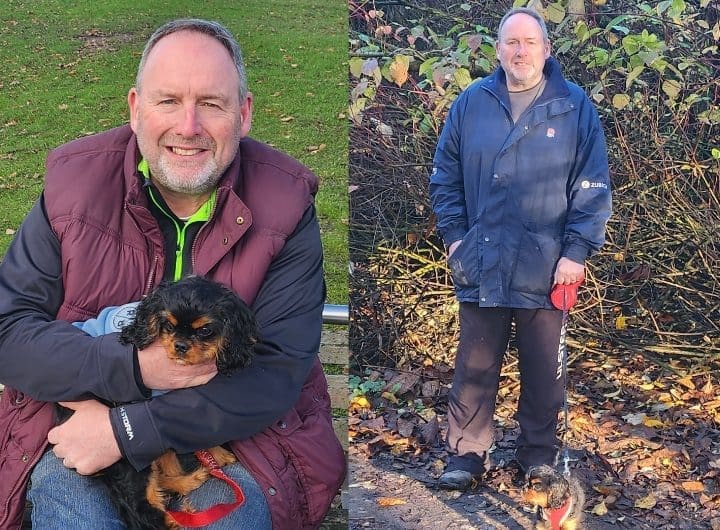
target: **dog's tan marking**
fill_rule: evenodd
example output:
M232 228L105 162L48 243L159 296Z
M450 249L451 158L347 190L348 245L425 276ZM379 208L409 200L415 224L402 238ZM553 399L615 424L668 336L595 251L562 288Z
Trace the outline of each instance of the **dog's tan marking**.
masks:
M174 314L168 311L165 314L166 319L174 326L177 326L179 321Z
M191 323L191 327L194 329L198 329L212 322L213 320L207 316L206 317L205 315L198 318Z

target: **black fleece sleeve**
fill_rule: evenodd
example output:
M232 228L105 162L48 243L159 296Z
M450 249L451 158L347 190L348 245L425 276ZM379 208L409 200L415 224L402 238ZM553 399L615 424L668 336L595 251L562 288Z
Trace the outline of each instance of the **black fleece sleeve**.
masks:
M23 222L0 265L0 382L20 390L38 400L45 401L75 400L92 395L113 401L131 401L144 398L143 389L138 386L133 367L133 348L120 344L115 333L94 338L66 322L54 320L64 297L59 242L49 224L41 198L35 204Z
M146 401L126 405L111 410L111 419L116 436L122 445L121 450L135 468L142 469L168 448L185 453L254 435L284 415L296 402L319 349L325 291L324 287L320 233L314 207L310 207L270 267L253 305L260 332L260 339L256 347L256 357L250 366L229 377L218 375L204 386L172 391Z

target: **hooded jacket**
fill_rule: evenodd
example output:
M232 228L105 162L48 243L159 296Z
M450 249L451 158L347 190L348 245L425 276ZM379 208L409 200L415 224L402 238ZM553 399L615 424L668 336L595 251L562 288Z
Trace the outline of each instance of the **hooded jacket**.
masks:
M545 64L546 87L538 99L513 123L504 71L500 67L491 75L470 85L453 103L439 139L430 180L430 196L437 219L437 228L446 245L462 240L448 261L459 301L478 303L481 307L552 308L548 295L552 285L555 266L560 256L581 263L604 244L605 226L611 212L611 192L605 140L597 112L583 91L576 85L564 79L557 61L551 57Z
M326 382L316 354L319 345L324 295L319 229L312 204L318 181L310 171L291 158L247 137L241 141L236 158L218 183L214 212L195 238L192 249L193 271L231 286L253 309L261 332L253 364L230 377L218 377L199 387L177 390L151 399L140 379L133 347L120 344L115 333L93 338L68 323L93 317L105 307L140 299L162 279L165 258L162 234L151 212L138 170L139 153L133 132L126 126L72 142L49 153L44 195L27 217L0 266L0 380L7 385L0 407L0 528L19 527L28 476L47 445L47 432L55 422L52 402L97 397L128 404L110 410L110 419L123 455L139 470L170 447L183 453L227 442L264 490L275 528L312 528L322 520L344 476L346 459L332 428Z

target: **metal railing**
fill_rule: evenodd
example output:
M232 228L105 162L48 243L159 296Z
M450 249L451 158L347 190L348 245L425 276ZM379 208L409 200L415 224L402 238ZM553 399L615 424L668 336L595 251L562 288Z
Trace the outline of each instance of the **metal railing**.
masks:
M349 305L325 304L322 315L324 324L330 324L349 325Z

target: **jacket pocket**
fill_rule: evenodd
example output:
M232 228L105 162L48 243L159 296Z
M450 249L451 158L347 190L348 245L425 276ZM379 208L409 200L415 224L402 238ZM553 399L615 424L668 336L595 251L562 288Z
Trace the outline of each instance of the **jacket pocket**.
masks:
M346 467L344 452L334 432L330 418L321 411L317 410L301 418L296 409L292 410L270 428L277 436L277 440L284 455L296 474L302 501L305 506L304 515L308 515L304 523L311 527L318 525L326 514L336 494L345 475Z
M471 287L478 286L480 282L479 254L477 237L478 229L478 225L473 225L469 231L463 238L460 244L448 259L448 263L453 281L454 285L458 287Z
M524 293L540 295L548 295L552 286L555 267L558 260L562 244L550 235L530 232L524 232L521 239L510 285L512 290Z
M42 454L47 443L47 433L54 424L54 406L48 403L39 402L12 388L6 387L0 398L0 478L0 529L20 529L25 503L25 494L31 470Z

